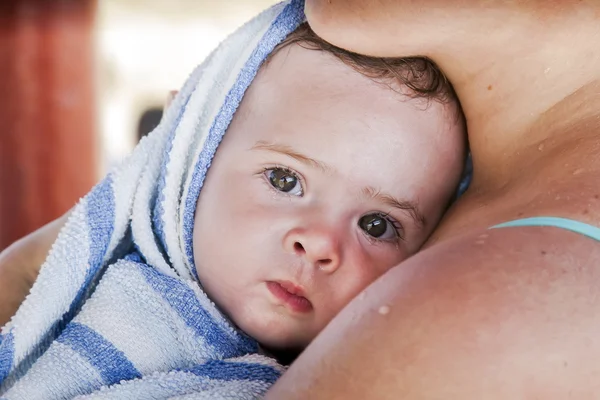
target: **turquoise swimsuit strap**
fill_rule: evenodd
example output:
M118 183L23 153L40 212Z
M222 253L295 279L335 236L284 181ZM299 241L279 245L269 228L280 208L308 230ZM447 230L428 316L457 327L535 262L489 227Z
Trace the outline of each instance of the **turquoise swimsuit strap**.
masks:
M507 222L496 225L491 228L519 227L536 226L549 226L572 231L591 238L600 241L600 228L584 223L566 218L552 217L531 217Z

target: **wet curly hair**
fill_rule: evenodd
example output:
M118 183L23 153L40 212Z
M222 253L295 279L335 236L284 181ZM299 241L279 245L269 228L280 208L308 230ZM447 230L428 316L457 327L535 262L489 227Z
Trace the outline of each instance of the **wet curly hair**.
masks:
M307 49L328 52L358 72L378 82L384 83L393 88L400 87L409 89L408 93L402 92L411 97L437 101L441 103L456 103L460 107L456 94L452 86L435 62L425 57L372 57L351 52L330 44L315 34L306 22L302 24L274 49L267 61L281 50L293 44L297 44Z

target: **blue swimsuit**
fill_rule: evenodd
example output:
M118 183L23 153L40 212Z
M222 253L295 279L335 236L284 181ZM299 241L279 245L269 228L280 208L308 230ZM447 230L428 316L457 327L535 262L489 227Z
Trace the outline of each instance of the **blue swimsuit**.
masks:
M515 220L499 224L492 227L493 228L518 227L533 226L549 226L567 230L583 235L596 240L596 241L600 241L600 228L584 223L566 218L554 217L544 217L533 217Z

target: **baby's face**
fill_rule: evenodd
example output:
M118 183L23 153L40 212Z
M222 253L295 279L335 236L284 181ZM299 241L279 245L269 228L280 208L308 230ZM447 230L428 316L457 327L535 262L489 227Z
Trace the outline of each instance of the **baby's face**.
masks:
M411 100L361 75L328 54L304 49L295 45L278 53L259 74L249 89L215 157L198 201L194 230L194 256L199 277L207 294L240 328L266 346L273 348L301 348L307 345L342 307L376 278L418 250L437 223L457 185L464 157L463 127L451 107L423 100Z

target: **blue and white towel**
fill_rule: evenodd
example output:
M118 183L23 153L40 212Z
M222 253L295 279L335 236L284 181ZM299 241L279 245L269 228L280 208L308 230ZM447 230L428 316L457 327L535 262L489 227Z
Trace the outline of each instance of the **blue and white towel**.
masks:
M264 60L276 46L304 20L302 0L291 0L279 4L264 12L231 35L192 74L167 111L160 125L140 143L126 162L111 173L78 203L54 245L29 295L10 322L2 328L0 339L0 398L5 399L47 400L72 398L151 399L175 398L214 399L250 399L260 397L284 370L274 360L260 354L256 341L233 327L201 290L193 259L192 236L196 203L212 158L244 94Z

